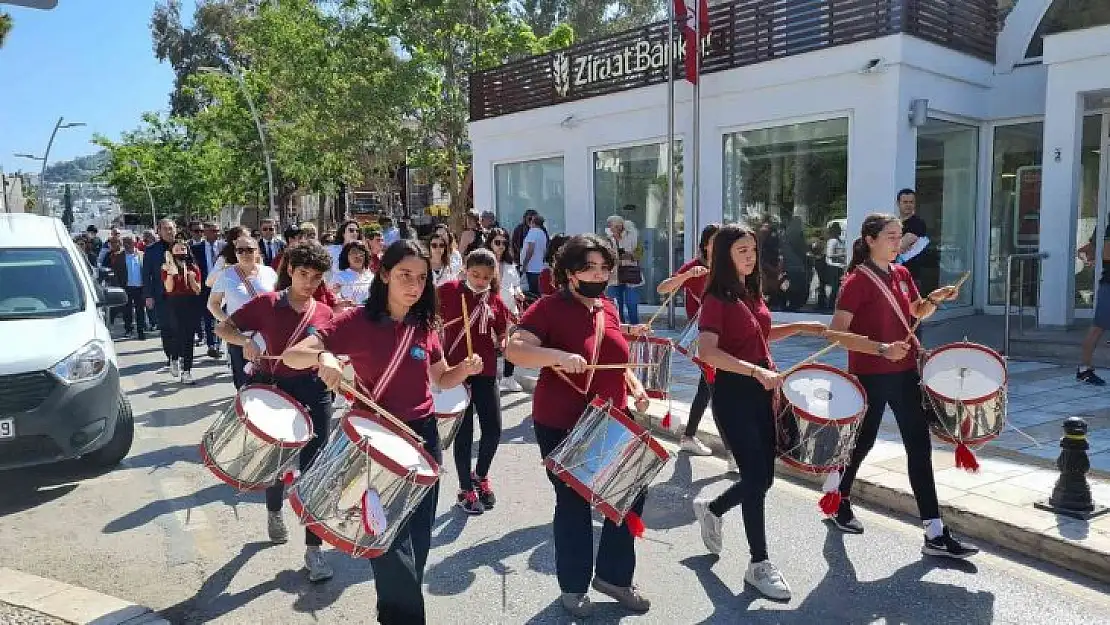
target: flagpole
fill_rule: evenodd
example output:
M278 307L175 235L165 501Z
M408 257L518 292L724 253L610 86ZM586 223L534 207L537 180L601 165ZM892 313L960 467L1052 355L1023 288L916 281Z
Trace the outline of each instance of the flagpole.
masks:
M693 107L692 170L691 219L686 220L688 226L693 226L685 228L686 239L692 236L698 236L700 225L700 97L702 41L706 33L702 33L702 23L707 20L707 16L700 14L706 5L700 0L694 3L695 69L695 80L693 86Z
M668 219L667 256L668 276L673 276L675 272L674 253L675 231L675 164L674 160L675 128L674 110L675 106L674 64L675 56L675 8L673 2L668 2L668 43L667 47L668 57L667 67L668 77L668 96L667 105L668 139L667 155L668 193L667 201ZM666 305L668 307L667 316L668 329L674 330L676 324L674 298L668 298Z

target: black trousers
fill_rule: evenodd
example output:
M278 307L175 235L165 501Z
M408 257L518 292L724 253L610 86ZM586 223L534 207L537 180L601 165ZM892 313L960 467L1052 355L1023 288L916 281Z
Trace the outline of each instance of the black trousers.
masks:
M160 330L160 338L164 354L168 360L173 360L177 351L175 317L171 309L168 296L157 294L154 298L154 307L151 311L151 319L156 319Z
M420 503L396 536L389 550L385 554L370 560L377 594L377 619L383 625L422 625L426 623L425 609L422 585L424 571L431 543L432 526L435 518L439 486L438 481ZM435 418L431 417L408 422L409 426L424 439L424 447L439 464L442 458Z
M886 406L890 406L895 416L907 455L908 476L918 506L921 519L926 520L940 518L939 506L932 465L931 440L928 423L923 409L920 380L916 369L898 373L862 375L857 376L866 393L868 404L868 409L862 422L850 464L842 476L840 491L844 497L849 497L853 481L862 463L874 445Z
M201 301L199 296L194 295L167 296L168 312L173 318L173 328L168 342L170 359L181 359L182 371L191 371L193 362L193 354L194 348L193 337L198 330L201 319ZM163 345L167 344L163 328Z
M712 394L712 390L706 379L704 372L702 372L697 390L690 409L688 422L684 434L688 437L696 436L700 422L709 403Z
M506 358L503 361L503 374L502 374L504 378L510 378L513 376L515 369L515 365Z
M525 275L528 287L528 291L538 296L541 295L539 283L540 273L525 272Z
M742 514L752 562L760 562L768 559L765 523L765 497L774 480L775 442L774 417L772 407L772 394L752 377L718 370L714 382L712 401L714 414L720 431L739 467L741 478L709 504L709 509L714 515L721 516L739 504L742 508Z
M487 476L500 442L502 424L499 395L499 390L496 376L470 376L467 381L471 394L471 401L463 416L453 444L453 453L461 490L472 490L474 486L471 476L471 467L475 412L481 429L475 474L480 478Z
M243 347L229 343L228 346L228 353L233 379L233 385L238 390L248 383L248 377L245 371L247 361L245 357Z
M315 374L283 378L264 375L255 376L253 382L273 384L290 395L308 409L312 424L314 436L301 450L299 456L299 468L302 473L312 464L318 451L328 440L330 422L332 414L333 395ZM281 510L285 498L284 483L280 480L265 490L267 511L276 512ZM311 546L318 546L322 544L322 540L306 527L305 532L305 544ZM193 334L187 334L188 339L191 345Z
M138 286L136 287L124 287L128 297L128 303L122 307L125 331L130 332L136 328L141 338L145 333L146 329L145 300L143 294L143 287Z
M588 502L548 470L547 475L555 490L556 495L553 526L557 578L562 593L586 593L595 571L592 510ZM596 560L596 577L618 587L628 587L632 585L636 561L634 538L625 523L619 526L606 518L603 525ZM546 458L569 434L569 430L555 429L534 422L536 438L542 456ZM647 491L637 498L632 508L636 514L642 515Z

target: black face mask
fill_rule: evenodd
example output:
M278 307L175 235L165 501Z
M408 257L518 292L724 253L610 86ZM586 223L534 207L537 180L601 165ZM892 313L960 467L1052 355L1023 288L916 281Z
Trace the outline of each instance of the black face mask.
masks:
M183 262L187 260L188 259L188 255L184 254L176 254L178 255L174 255L174 258L179 261Z
M583 297L590 299L595 299L600 297L605 293L608 283L604 281L595 282L579 280L575 289L577 293Z

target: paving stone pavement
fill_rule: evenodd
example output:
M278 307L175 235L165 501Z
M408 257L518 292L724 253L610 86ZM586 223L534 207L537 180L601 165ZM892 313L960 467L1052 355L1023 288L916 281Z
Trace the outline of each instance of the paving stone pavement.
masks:
M42 614L36 611L5 603L0 601L0 624L7 625L69 625L66 621Z

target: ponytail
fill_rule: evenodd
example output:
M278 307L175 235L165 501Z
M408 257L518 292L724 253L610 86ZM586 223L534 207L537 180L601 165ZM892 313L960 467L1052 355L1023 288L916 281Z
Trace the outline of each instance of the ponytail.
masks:
M850 273L859 265L866 261L870 255L870 247L862 236L853 241L851 259L846 269L846 273Z
M899 221L898 217L889 214L873 213L865 218L861 227L860 237L853 242L851 259L846 270L846 274L852 272L857 266L870 259L871 249L866 239L867 237L876 238L889 223Z

